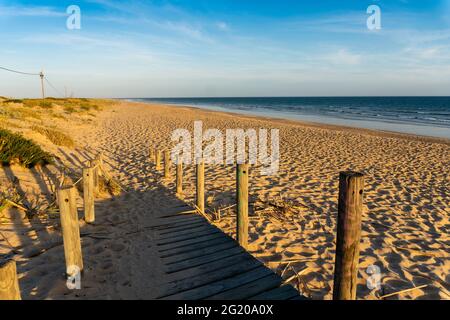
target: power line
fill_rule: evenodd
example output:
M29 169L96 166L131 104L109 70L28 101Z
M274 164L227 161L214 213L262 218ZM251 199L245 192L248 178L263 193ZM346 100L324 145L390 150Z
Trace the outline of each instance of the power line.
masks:
M59 91L56 87L51 84L46 76L44 76L45 81L49 84L49 86L53 88L53 89L62 97L66 96L60 92L62 91Z
M25 75L35 76L39 76L41 74L37 73L31 73L19 71L0 66L0 69L11 72Z
M37 73L32 73L24 72L0 66L0 69L11 72L24 75L35 76L40 76L41 80L42 95L44 99L45 97L43 80L45 80L50 87L58 94L62 97L64 97L66 96L60 92L48 79L44 74L43 72Z

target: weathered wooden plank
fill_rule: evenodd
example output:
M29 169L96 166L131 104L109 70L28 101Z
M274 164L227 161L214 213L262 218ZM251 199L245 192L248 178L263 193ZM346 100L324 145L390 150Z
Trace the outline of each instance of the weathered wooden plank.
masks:
M225 243L231 243L235 244L237 243L233 240L227 237L220 237L211 240L194 244L184 247L175 248L162 251L161 257L164 258L186 253L195 252L195 251Z
M265 277L269 275L273 274L273 272L265 267L263 266L258 268L257 268L228 279L221 280L213 283L190 290L175 294L164 298L164 299L175 300L193 300L204 299L224 291L232 289L241 286L245 284Z
M218 229L211 228L206 230L194 232L190 233L191 234L174 235L171 237L165 239L159 240L158 239L157 245L163 245L175 243L185 241L191 239L195 239L207 236L212 234L219 233L223 233Z
M182 217L199 216L195 212L191 207L187 207L182 209L172 212L174 213L166 214L161 216L155 217L158 219L166 219L178 217ZM184 212L186 213L183 213Z
M230 257L199 266L193 269L186 270L179 272L170 274L172 281L170 282L174 282L192 278L198 276L203 276L207 274L217 272L223 269L228 268L235 265L243 264L250 260L253 261L257 261L252 256L247 253L239 255Z
M159 252L163 252L170 249L179 248L189 246L194 244L212 240L212 239L221 238L225 235L218 233L213 233L215 234L208 235L201 237L187 240L171 244L168 244L159 246L158 250Z
M300 295L297 296L289 299L290 300L310 300L304 296Z
M182 230L178 230L174 232L164 232L164 234L161 233L157 235L158 240L164 240L170 238L172 238L174 235L179 236L189 234L191 233L202 232L210 230L217 230L217 228L213 226L209 225L205 225L203 224L193 228L192 227L183 229Z
M252 256L234 240L219 229L211 225L202 217L195 215L184 214L179 216L170 215L159 220L160 224L154 229L159 252L165 266L165 270L173 280L167 284L162 295L158 298L170 300L174 299L187 300L210 299L238 300L242 299L263 300L285 300L299 297L299 293L291 286L281 286L282 278L273 272Z
M217 245L204 248L203 248L185 253L181 253L177 255L173 255L169 257L165 258L163 258L164 264L169 265L177 262L184 261L190 259L207 255L224 250L236 247L238 246L237 243L236 243L232 241L228 241L230 242L221 243Z
M243 284L233 289L228 290L211 296L206 299L211 300L229 300L231 299L236 300L240 300L247 299L251 297L256 294L261 293L279 286L282 280L279 276L272 272L271 274L263 278L257 279L254 281Z
M188 205L184 205L186 204L168 209L167 210L164 214L157 217L158 218L167 218L175 216L184 216L195 215L195 213L194 212L190 213L181 213L192 210L194 209Z
M204 285L228 278L232 277L251 270L261 267L261 263L251 257L247 256L247 259L230 265L226 263L224 268L214 269L208 272L202 273L196 276L192 277L184 278L180 280L169 283L164 293L160 298L196 288ZM224 264L218 265L218 266L222 267Z
M159 224L162 225L176 223L181 223L189 221L197 220L201 220L201 221L205 220L204 217L202 217L198 215L189 215L187 216L176 216L167 218L163 218L156 220L161 223Z
M197 214L187 214L185 215L177 214L172 216L166 217L161 217L156 220L164 223L173 222L181 222L185 221L198 219L201 220L205 220L204 217L201 216Z
M187 219L183 219L178 221L172 221L164 222L166 221L161 221L158 223L151 225L145 227L150 228L152 228L158 230L168 229L173 228L179 227L186 226L197 223L199 224L201 223L205 223L204 218L200 217L196 217L190 218L188 217Z
M287 300L299 296L298 292L295 288L290 285L286 285L279 287L259 294L250 298L250 300Z
M210 262L220 260L224 258L240 254L244 251L241 247L236 247L228 249L204 256L199 257L186 260L169 265L166 266L166 273L172 273L187 269L193 268Z
M157 228L153 227L151 228L156 232L165 232L170 233L175 232L178 230L184 230L187 228L191 228L205 225L205 221L200 220L198 221L183 223L173 224L168 226L158 227Z

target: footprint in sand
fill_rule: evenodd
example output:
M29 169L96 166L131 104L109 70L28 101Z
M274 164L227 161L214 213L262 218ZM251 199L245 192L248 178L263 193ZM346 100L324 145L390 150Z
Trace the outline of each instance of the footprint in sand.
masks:
M121 243L112 243L110 247L112 251L116 252L120 252L124 250L127 247Z
M100 245L98 245L94 247L89 250L89 253L94 255L99 254L103 252L104 252L104 246Z

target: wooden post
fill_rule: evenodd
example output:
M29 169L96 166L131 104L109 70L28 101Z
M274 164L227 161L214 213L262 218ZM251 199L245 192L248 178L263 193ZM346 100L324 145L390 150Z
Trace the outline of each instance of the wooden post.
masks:
M183 191L183 166L182 161L180 157L179 156L177 160L176 175L176 192L178 195L182 195Z
M67 274L71 276L71 270L74 270L74 266L76 268L81 272L83 269L83 264L81 248L78 215L76 203L76 189L72 186L65 186L58 190L58 200L60 211L60 215L62 230Z
M94 195L97 195L99 192L99 160L97 159L90 161L90 167L93 168L93 173Z
M169 179L170 177L170 169L171 163L170 154L170 150L165 150L164 153L164 178Z
M196 205L199 210L203 215L205 212L205 201L204 180L204 163L203 159L199 159L198 161L197 159L196 172Z
M249 168L248 164L237 164L236 185L236 191L237 213L237 239L239 243L242 247L246 249L248 245L248 182Z
M356 172L341 172L339 179L339 190L337 232L335 266L333 296L333 300L356 300L357 277L359 258L359 247L361 235L361 219L363 207L363 199L364 175Z
M101 169L102 171L104 165L103 160L104 157L102 152L101 152L97 155L96 160L98 161L99 167L99 172L101 172Z
M161 170L161 152L160 150L156 150L155 163L156 170Z
M101 152L97 155L96 159L98 163L98 167L97 171L98 173L98 177L105 177L105 173L103 172L104 168L104 157L103 152ZM98 185L99 187L99 184ZM98 189L99 191L99 188Z
M154 148L150 148L149 157L151 163L154 163L155 161L155 150Z
M8 259L10 260L0 261L0 300L21 300L21 298L18 280L17 274L16 263L14 260Z
M94 177L95 173L95 170L92 166L91 168L83 168L83 184L84 206L84 211L85 219L86 223L93 223L95 220L95 184L94 186L95 181Z

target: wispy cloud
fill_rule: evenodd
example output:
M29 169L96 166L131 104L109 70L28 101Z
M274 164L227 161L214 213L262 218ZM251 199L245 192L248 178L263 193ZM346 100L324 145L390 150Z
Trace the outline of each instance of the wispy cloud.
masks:
M324 56L323 59L325 61L335 65L338 66L346 65L349 66L360 65L362 56L359 54L353 53L351 52L347 49L340 49L335 52Z
M0 16L4 16L17 17L21 16L28 17L59 17L66 16L66 13L60 10L58 10L52 7L44 6L6 6L0 5Z
M171 4L165 3L158 6L151 3L147 3L132 1L115 2L108 0L89 0L89 2L95 3L117 11L118 15L111 13L105 16L99 16L93 17L98 20L111 21L127 25L137 25L141 27L146 26L159 29L161 31L171 32L192 40L208 43L213 43L213 37L205 30L205 26L202 22L203 18L196 17ZM222 24L221 27L226 28L227 24Z
M213 42L212 38L206 34L204 32L200 27L192 25L188 23L169 21L171 20L165 20L167 21L152 22L152 24L156 25L160 28L169 31L175 32L193 39L200 41L211 43Z
M217 22L216 25L219 30L225 31L229 31L230 29L229 25L225 22L221 21L219 22Z
M349 12L338 12L313 16L296 18L286 23L289 27L304 31L328 32L339 33L367 33L368 31L366 24L367 16L364 11L353 11Z

